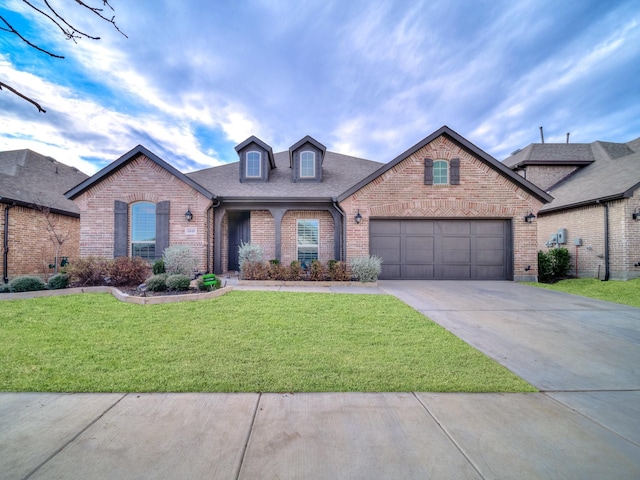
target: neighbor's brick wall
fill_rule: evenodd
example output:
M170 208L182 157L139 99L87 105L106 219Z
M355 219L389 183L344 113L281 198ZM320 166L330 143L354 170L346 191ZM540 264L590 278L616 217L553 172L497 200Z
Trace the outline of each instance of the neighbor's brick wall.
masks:
M74 200L81 212L80 233L80 256L100 256L112 258L114 245L114 200L124 201L129 204L140 201L157 202L170 200L170 245L184 244L189 245L199 261L198 270L206 271L207 234L206 214L211 201L191 187L146 157L141 155L124 166L117 171L82 194ZM192 222L187 222L184 215L189 207L194 216ZM187 227L196 229L196 235L189 235L186 231Z
M516 172L545 191L575 171L580 167L570 166L557 166L535 165L528 165L525 170L520 170Z
M539 217L538 241L540 250L549 251L545 244L551 234L556 233L559 228L567 228L567 246L572 258L572 267L571 274L575 275L575 264L576 248L573 243L576 238L582 238L582 247L578 247L578 277L583 278L605 278L604 241L604 207L600 205L590 205L585 207L575 208L564 212L545 214ZM631 198L609 202L609 250L610 278L623 280L640 277L640 267L634 267L640 261L640 222L632 219L633 210L640 207L640 198L636 195Z
M47 228L47 222L43 212L39 210L16 206L9 209L8 260L7 272L9 280L22 275L35 275L45 279L50 275L54 273L54 269L49 269L48 264L54 264L57 241L52 241ZM71 260L79 256L79 237L80 223L78 218L71 217L55 214L50 214L50 220L56 232L65 239L60 250L60 257L66 256ZM0 252L4 242L4 212L7 206L0 203ZM3 257L0 255L0 283L5 276Z
M369 253L369 218L400 217L431 218L491 218L512 219L514 247L514 278L518 280L537 276L537 222L526 223L523 218L531 209L535 215L543 204L509 180L446 138L439 137L343 201L341 206L349 220L359 211L363 218L359 226L352 221L347 221L347 260ZM460 157L460 185L424 185L424 157L449 160ZM526 266L531 266L531 271L525 271Z
M332 215L326 211L318 211L290 210L284 216L282 222L281 253L281 263L288 266L292 261L297 260L297 219L319 219L319 261L324 262L334 259L334 221Z

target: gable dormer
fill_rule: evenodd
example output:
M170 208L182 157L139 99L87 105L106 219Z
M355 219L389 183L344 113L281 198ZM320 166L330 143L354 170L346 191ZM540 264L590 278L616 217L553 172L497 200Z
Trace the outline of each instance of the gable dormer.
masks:
M235 149L239 156L239 168L240 182L268 182L270 170L276 167L272 150L270 146L263 142L255 136L252 136L235 147Z
M311 137L308 135L289 148L290 161L290 167L292 170L292 179L294 183L301 182L322 182L322 167L323 161L326 151L326 147Z

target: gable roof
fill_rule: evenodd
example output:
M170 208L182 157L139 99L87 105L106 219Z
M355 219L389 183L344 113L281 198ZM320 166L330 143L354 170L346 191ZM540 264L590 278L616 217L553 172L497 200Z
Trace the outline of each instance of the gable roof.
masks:
M541 213L556 211L606 201L630 197L636 189L640 188L640 138L627 143L617 143L596 141L588 145L593 156L594 160L565 179L550 188L550 194L554 197L553 201L541 209ZM566 144L548 144L559 151L566 148Z
M134 148L113 162L108 165L91 177L76 186L65 193L65 195L68 199L72 200L96 184L105 179L133 160L143 155L176 177L196 190L203 195L210 199L216 198L216 196L206 189L183 174L156 155L141 145L139 145Z
M516 152L502 162L506 166L513 169L528 165L572 165L576 166L587 165L595 161L595 157L591 148L590 144L579 144L575 143L565 144L560 144L538 143L529 145L523 149Z
M281 200L285 201L321 199L325 201L334 198L352 185L380 167L381 163L327 151L324 157L322 182L302 182L296 183L292 181L292 174L289 165L289 151L285 151L274 154L274 159L277 166L270 174L268 182L260 183L240 183L238 179L238 162L231 163L185 174L191 179L214 192L225 200L241 200L252 199L264 201L269 200Z
M532 195L544 203L549 203L552 199L550 195L522 177L482 150L448 127L444 126L434 132L412 147L401 154L393 160L360 181L338 196L338 201L342 201L365 186L376 178L380 176L439 137L443 135L474 156L479 159L504 176L508 178Z
M79 216L79 210L73 202L65 197L64 193L70 188L88 178L86 174L73 167L67 165L52 158L27 149L20 150L0 152L0 202L19 205L31 208L37 205L49 208L51 212L75 217Z
M276 168L276 165L274 159L272 148L267 144L255 136L251 136L246 140L239 144L235 148L236 152L238 153L252 143L255 143L267 152L271 168Z
M293 152L303 146L304 144L309 143L315 147L322 152L322 158L326 153L326 147L321 143L316 140L311 136L307 135L289 148L290 168L294 167L293 166Z

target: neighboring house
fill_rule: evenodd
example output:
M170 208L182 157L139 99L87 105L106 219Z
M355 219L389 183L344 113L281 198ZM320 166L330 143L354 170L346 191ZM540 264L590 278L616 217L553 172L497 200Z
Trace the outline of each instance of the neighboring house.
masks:
M542 251L560 245L568 248L573 258L573 274L582 277L623 280L640 277L640 138L627 143L595 142L588 144L532 144L505 159L503 163L553 196L554 200L541 209L536 220L538 224L538 246Z
M64 194L68 189L89 177L74 168L30 150L0 151L0 244L2 248L2 259L0 266L3 284L17 276L26 275L37 275L45 278L59 267L63 259L73 258L79 256L79 210L73 202L65 198Z
M383 259L383 279L474 279L535 280L537 276L537 224L524 221L529 212L536 213L551 197L445 126L385 165L328 151L320 142L308 136L293 144L287 151L274 154L270 146L254 136L237 145L238 162L183 174L140 145L66 193L81 211L80 255L139 255L152 260L161 257L163 248L176 244L189 244L199 259L199 270L224 273L238 269L238 244L249 241L264 247L266 259L277 259L286 265L295 259L307 264L313 260L349 260L362 255L380 255Z

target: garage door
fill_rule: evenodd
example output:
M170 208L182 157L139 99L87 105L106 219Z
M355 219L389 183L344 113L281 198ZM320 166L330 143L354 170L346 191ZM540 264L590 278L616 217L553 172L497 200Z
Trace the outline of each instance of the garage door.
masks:
M510 220L450 220L386 219L370 221L370 253L381 257L383 261L381 279L504 280L512 280L512 247L511 224Z

